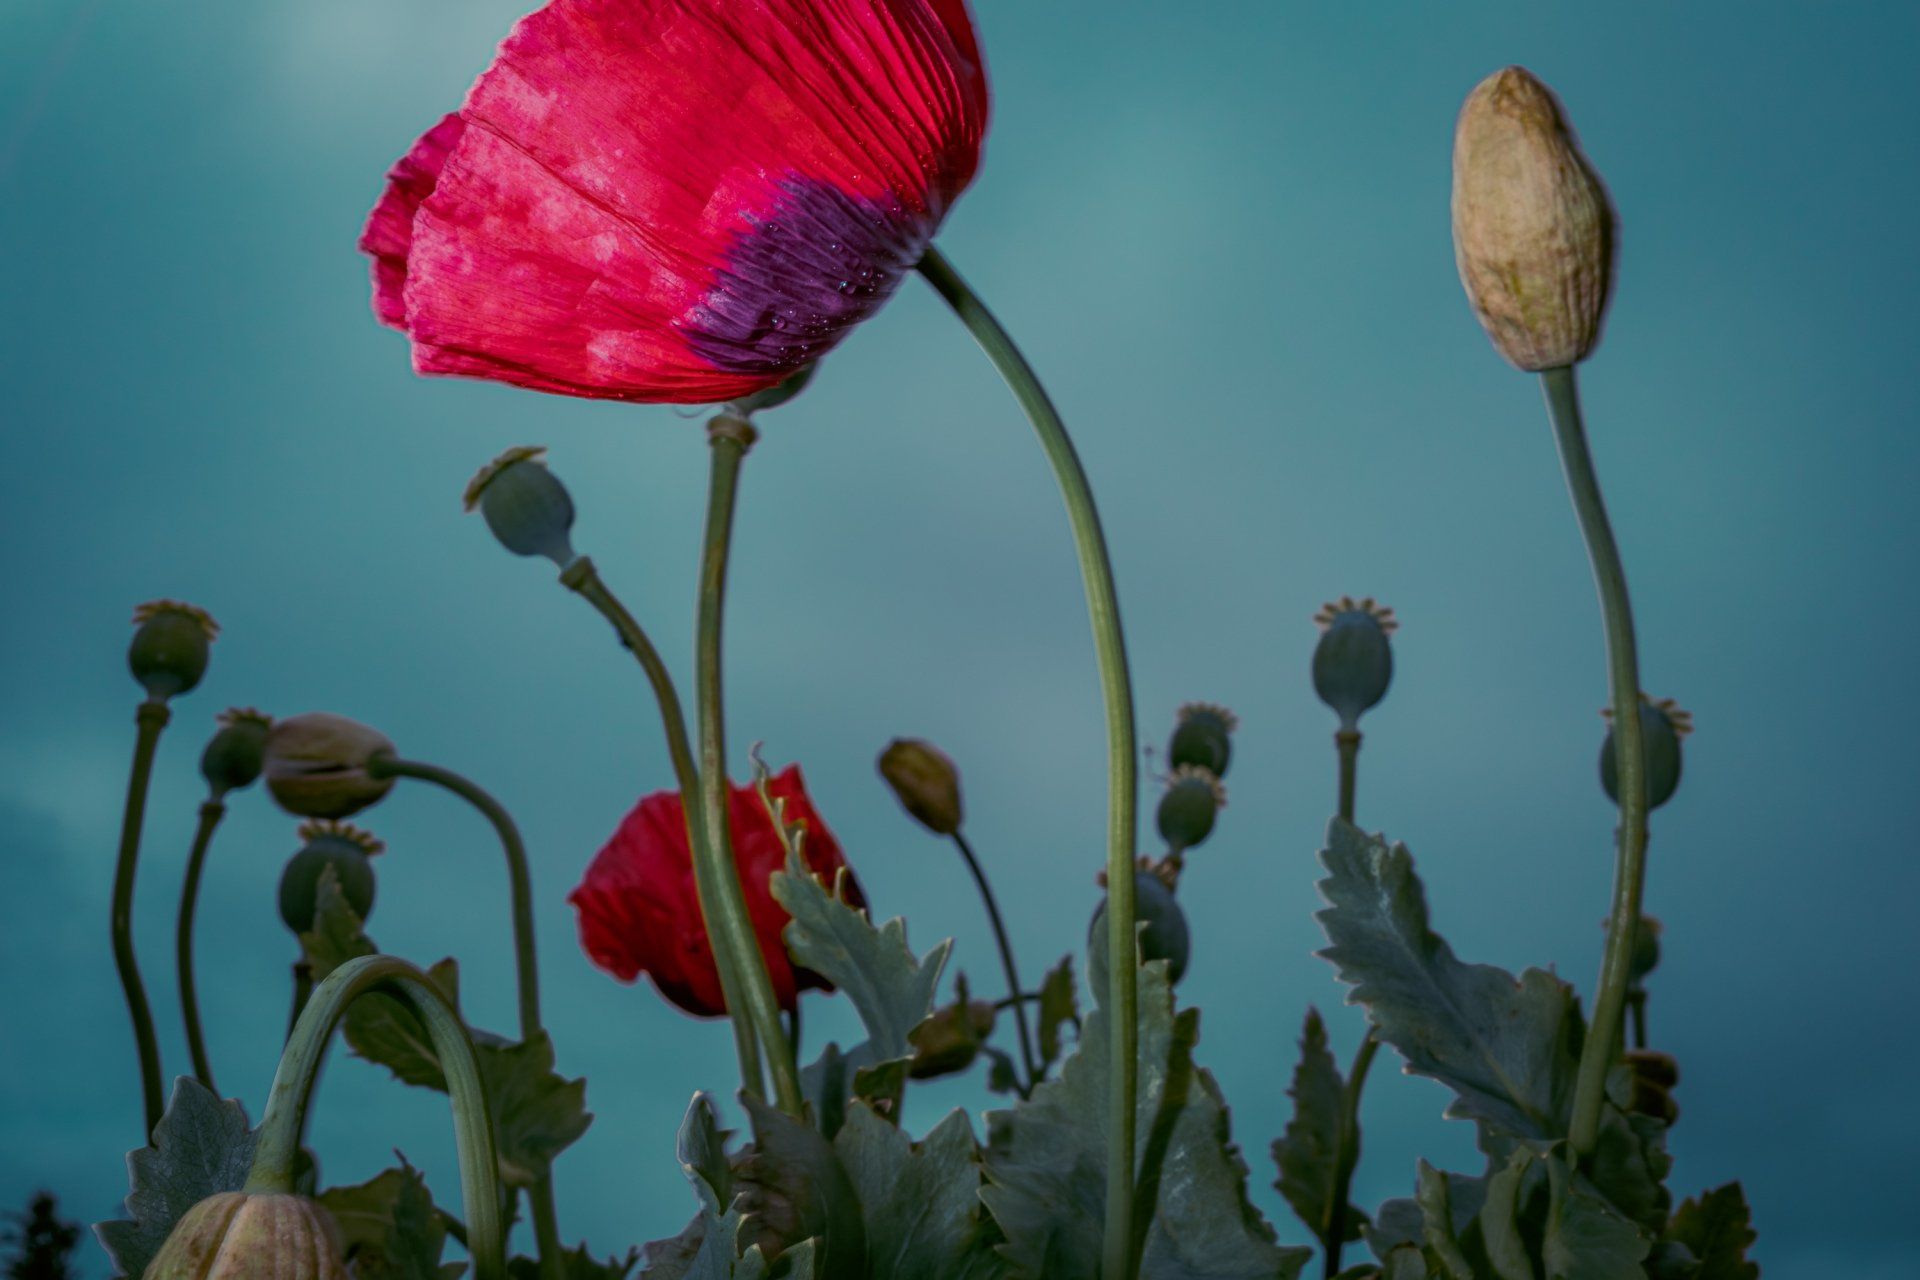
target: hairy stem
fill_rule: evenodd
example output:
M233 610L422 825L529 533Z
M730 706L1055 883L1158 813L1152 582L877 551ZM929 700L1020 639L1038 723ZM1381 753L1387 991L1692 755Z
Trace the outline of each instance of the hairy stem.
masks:
M1583 1159L1593 1152L1599 1135L1607 1074L1619 1054L1623 1012L1631 982L1632 953L1638 929L1644 883L1648 832L1648 793L1635 636L1624 569L1609 522L1582 421L1574 369L1570 366L1543 371L1543 387L1566 479L1588 551L1602 609L1607 649L1620 813L1615 884L1603 963L1590 1029L1581 1054L1569 1137L1574 1154Z
M189 856L176 925L176 965L184 1025L195 1076L210 1091L217 1091L203 1037L194 972L193 935L198 893L212 836L227 808L220 799L208 799L200 808L197 828Z
M1132 1214L1136 1118L1137 964L1119 963L1119 957L1137 957L1134 869L1137 793L1137 750L1131 685L1111 563L1090 484L1064 424L1030 365L993 315L939 251L929 247L918 268L957 315L998 370L1026 412L1053 469L1067 509L1084 584L1095 643L1107 721L1109 789L1107 871L1109 967L1106 1005L1110 1017L1108 1142L1102 1277L1106 1280L1131 1280L1137 1267Z

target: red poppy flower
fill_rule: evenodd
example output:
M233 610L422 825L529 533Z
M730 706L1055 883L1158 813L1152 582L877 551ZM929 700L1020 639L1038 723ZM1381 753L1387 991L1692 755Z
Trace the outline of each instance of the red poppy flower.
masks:
M644 971L667 999L695 1016L721 1016L726 1006L699 909L680 793L658 792L642 799L591 863L580 885L568 896L578 913L582 946L594 963L623 982L632 982ZM791 916L772 898L768 878L784 864L784 850L769 814L753 786L730 787L730 822L734 853L753 925L781 1008L793 1009L800 989L832 989L822 976L792 964L780 935ZM840 846L810 803L797 765L791 765L768 782L771 795L786 802L786 820L806 826L802 852L815 873L831 884L847 863ZM847 901L864 908L865 900L849 869L842 890Z
M623 400L705 403L735 399L775 385L828 350L887 299L975 173L989 100L966 0L554 0L518 23L458 114L441 121L393 169L360 243L372 258L375 314L409 335L418 372L493 379L545 391Z

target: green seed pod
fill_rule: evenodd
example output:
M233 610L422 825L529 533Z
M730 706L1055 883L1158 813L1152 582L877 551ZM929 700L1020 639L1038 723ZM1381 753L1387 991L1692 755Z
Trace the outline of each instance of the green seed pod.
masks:
M1171 850L1179 851L1196 847L1207 839L1213 829L1218 811L1226 804L1226 791L1216 776L1202 767L1185 764L1175 767L1157 810L1157 823L1160 834Z
M144 1273L143 1280L347 1280L339 1231L331 1215L318 1202L292 1194L227 1192L205 1198L183 1214Z
M1135 914L1137 922L1145 926L1141 933L1141 955L1144 962L1162 960L1167 962L1170 983L1177 984L1184 975L1190 959L1191 941L1188 924L1171 888L1151 871L1140 870L1135 873ZM1089 925L1089 978L1097 995L1106 989L1108 933L1106 925L1106 903L1104 898Z
M202 755L200 766L202 774L208 783L212 797L217 800L234 790L244 789L256 780L263 769L267 737L273 722L271 717L253 708L231 708L216 718L220 727L209 741Z
M936 1010L908 1035L914 1050L908 1073L914 1079L928 1079L957 1073L966 1069L976 1060L982 1044L992 1032L996 1021L996 1012L992 1001L971 1000L963 976L956 984L957 1000Z
M927 741L915 739L894 739L880 756L876 767L911 816L936 834L951 835L960 828L964 816L957 771L950 758Z
M1534 371L1571 365L1586 357L1597 343L1611 285L1615 224L1606 189L1579 149L1550 90L1523 67L1508 67L1487 78L1469 94L1457 122L1453 155L1452 224L1459 273L1473 309L1499 353L1521 370Z
M1345 596L1322 606L1313 619L1322 631L1312 659L1312 676L1317 696L1340 716L1342 729L1354 730L1361 715L1383 700L1393 676L1393 660L1390 638L1399 625L1391 608L1378 605L1371 596L1358 601Z
M155 600L137 606L132 616L136 631L128 651L129 667L135 679L145 688L151 701L164 702L195 687L206 673L210 655L210 645L218 635L218 626L206 611L193 605L170 600Z
M1648 804L1650 809L1663 805L1674 795L1681 780L1682 766L1682 739L1693 730L1692 714L1680 708L1672 699L1650 700L1643 693L1640 708L1647 767ZM1610 708L1602 713L1609 725L1602 747L1599 764L1602 789L1615 804L1619 804L1616 748Z
M311 712L275 722L267 737L264 773L268 790L282 808L296 816L314 818L345 818L379 801L393 788L393 778L373 778L366 768L374 756L394 754L394 744L384 735L362 723L336 714Z
M466 511L480 510L488 526L500 543L517 556L546 556L563 569L576 558L569 539L576 512L568 492L543 462L545 447L521 446L509 449L482 468L467 485L463 500Z
M1168 746L1169 767L1175 770L1188 765L1207 770L1217 778L1224 778L1231 756L1231 736L1238 727L1238 717L1224 706L1200 702L1190 702L1179 707L1176 725Z
M385 846L368 832L347 824L329 821L303 823L298 833L304 844L286 864L279 888L279 910L286 927L297 935L310 931L314 925L320 881L326 869L333 869L347 903L364 923L374 904L376 881L370 859L383 851Z

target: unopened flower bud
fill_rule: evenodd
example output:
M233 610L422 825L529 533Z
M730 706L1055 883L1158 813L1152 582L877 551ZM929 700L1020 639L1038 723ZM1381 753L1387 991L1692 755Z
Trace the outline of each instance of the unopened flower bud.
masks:
M1312 658L1312 674L1316 693L1340 718L1342 729L1354 730L1361 715L1383 700L1392 679L1393 661L1390 637L1399 625L1391 608L1378 605L1371 596L1357 601L1345 596L1322 606L1313 619L1322 632Z
M928 742L916 739L894 739L878 758L879 772L911 816L936 834L951 835L959 829L964 817L957 771L951 759Z
M1160 834L1172 850L1178 851L1192 848L1204 842L1212 831L1218 810L1226 804L1225 789L1214 774L1202 767L1183 763L1175 768L1157 811L1157 823Z
M200 763L200 769L209 786L212 797L217 800L229 792L247 787L259 777L264 765L266 741L273 722L271 717L253 708L232 708L220 714L218 721L220 727L206 745Z
M1177 984L1185 973L1190 959L1191 942L1188 924L1171 888L1151 871L1141 870L1135 872L1135 915L1137 924L1145 926L1140 933L1140 949L1142 962L1167 961L1169 983ZM1106 989L1108 933L1106 921L1106 902L1104 898L1089 926L1089 978L1097 995Z
M1624 1061L1632 1073L1632 1092L1628 1109L1637 1113L1654 1117L1671 1126L1677 1119L1680 1110L1671 1095L1680 1078L1678 1063L1672 1056L1661 1052L1641 1049L1627 1051Z
M371 777L367 767L374 756L393 754L395 745L376 729L342 716L315 711L277 721L268 735L264 768L267 787L277 803L290 814L314 818L343 818L380 801L393 786L393 779Z
M1191 701L1178 709L1176 726L1168 745L1169 767L1175 770L1190 765L1206 770L1218 778L1224 778L1231 756L1231 736L1238 727L1238 716L1222 705Z
M279 890L279 911L287 928L298 935L314 928L320 882L326 870L333 870L345 901L363 923L368 917L375 901L376 881L370 859L384 851L384 845L371 834L348 824L324 820L303 824L297 832L304 843L284 868Z
M292 1194L227 1192L204 1198L181 1217L144 1273L144 1280L253 1280L269 1276L277 1280L347 1280L338 1226L324 1207L314 1200Z
M909 1034L914 1051L908 1073L914 1079L928 1079L960 1072L972 1065L979 1053L982 1044L991 1033L996 1021L995 1007L991 1001L971 1000L962 979L955 1001L936 1010Z
M1468 96L1457 123L1453 156L1452 220L1457 266L1473 309L1499 353L1521 370L1536 371L1570 365L1586 357L1598 341L1611 282L1614 222L1606 189L1578 148L1553 94L1525 68L1507 67L1484 80Z
M1642 694L1640 709L1647 779L1647 800L1650 809L1663 805L1674 795L1681 780L1682 766L1681 740L1693 730L1692 716L1671 699L1649 700ZM1610 708L1602 713L1609 725L1599 760L1601 784L1609 798L1619 804L1616 745Z
M466 511L480 510L490 530L507 550L522 556L544 555L563 569L576 558L569 539L575 513L568 491L544 464L545 447L521 446L509 449L482 468L469 483L463 496Z
M195 687L206 673L211 644L217 636L219 628L207 612L193 605L170 600L157 600L138 605L132 614L136 630L128 652L129 667L152 701L164 702Z

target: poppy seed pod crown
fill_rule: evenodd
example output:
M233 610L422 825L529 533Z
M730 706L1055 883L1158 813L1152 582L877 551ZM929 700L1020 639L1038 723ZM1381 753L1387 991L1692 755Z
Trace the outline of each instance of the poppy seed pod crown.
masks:
M368 832L349 824L324 819L303 824L297 832L303 844L284 868L277 901L284 925L297 936L314 928L321 878L331 869L347 904L363 923L369 916L376 896L376 879L370 860L384 851L384 844Z
M1312 658L1312 680L1318 697L1339 715L1343 730L1354 730L1361 715L1382 701L1391 681L1394 668L1390 638L1399 625L1391 608L1378 605L1370 596L1357 601L1345 595L1323 606L1313 619L1322 632Z
M136 630L128 651L129 669L154 702L164 702L197 686L207 670L211 644L218 635L219 627L204 609L183 602L161 599L138 605L132 614Z
M366 768L374 756L394 754L394 743L383 734L357 721L331 713L311 712L278 721L268 734L264 770L268 790L283 809L297 816L327 819L347 817L381 800L393 787L393 779L372 777Z
M1508 67L1487 78L1469 94L1457 122L1453 158L1452 221L1458 271L1475 313L1500 354L1521 370L1536 371L1570 365L1584 358L1597 343L1611 284L1615 224L1606 190L1579 149L1550 90L1523 67Z
M544 447L519 446L507 450L481 469L467 485L462 502L468 513L478 509L497 540L510 551L519 556L545 556L563 569L576 558L569 537L576 513L568 491L544 463Z
M263 770L266 740L273 722L271 717L253 708L231 708L217 717L220 727L208 742L201 759L200 768L214 799L219 799L229 792L250 786Z
M225 1192L202 1199L182 1216L146 1269L144 1280L348 1280L338 1229L331 1215L318 1202L293 1194Z
M1168 745L1169 767L1176 771L1185 766L1193 766L1207 771L1217 779L1225 776L1231 757L1231 738L1238 726L1238 717L1226 707L1214 703L1188 702L1178 709L1176 726Z
M1659 807L1672 798L1681 780L1682 766L1682 740L1693 730L1693 717L1672 699L1651 700L1643 694L1640 703L1644 752L1647 765L1647 802L1650 809ZM1601 712L1609 727L1602 745L1599 763L1600 778L1603 789L1615 804L1619 804L1616 745L1610 708Z
M1190 849L1204 842L1212 831L1218 812L1226 803L1226 789L1211 772L1196 765L1179 765L1170 777L1156 813L1157 826L1162 837L1175 852Z

